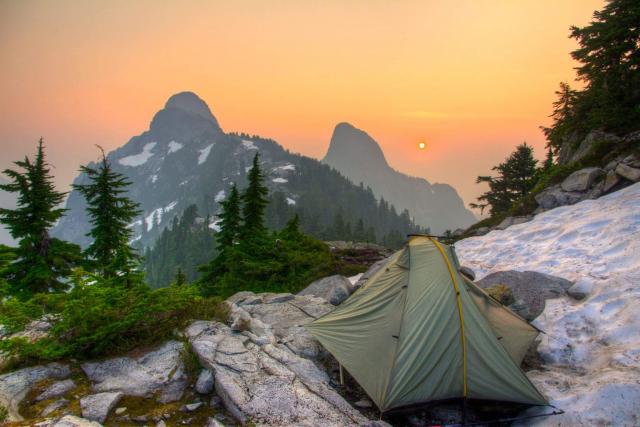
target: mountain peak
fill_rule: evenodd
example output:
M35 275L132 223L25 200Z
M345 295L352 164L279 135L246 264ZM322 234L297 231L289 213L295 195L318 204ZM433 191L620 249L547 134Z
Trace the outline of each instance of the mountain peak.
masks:
M175 108L192 113L194 113L208 119L215 119L208 106L203 100L194 93L189 91L185 91L172 95L165 104L165 108Z
M388 166L383 152L377 142L365 132L346 122L342 122L335 126L328 150L323 162L330 164L345 163L345 165L357 163L364 161L371 165Z

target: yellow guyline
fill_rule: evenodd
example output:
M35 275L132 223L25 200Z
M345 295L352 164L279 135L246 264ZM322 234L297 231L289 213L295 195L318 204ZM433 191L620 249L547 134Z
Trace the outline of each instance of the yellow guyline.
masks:
M467 395L467 367L466 344L464 328L464 322L462 306L460 295L460 291L457 282L455 273L451 264L444 250L438 241L430 237L429 237L441 254L446 264L454 286L458 308L460 327L462 351L463 363L463 394L466 399Z

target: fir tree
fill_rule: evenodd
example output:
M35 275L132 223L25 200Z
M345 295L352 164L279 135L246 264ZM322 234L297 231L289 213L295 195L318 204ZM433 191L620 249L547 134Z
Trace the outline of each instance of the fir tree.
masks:
M217 248L221 253L226 249L230 247L237 241L240 230L240 197L235 184L233 184L230 190L230 193L227 199L221 202L222 211L219 216L220 220L219 222L220 230L216 235Z
M64 279L70 274L72 269L81 259L80 248L76 245L50 237L49 230L64 215L65 209L57 207L64 201L65 193L56 191L50 173L49 166L45 159L43 139L39 140L36 158L32 161L26 156L24 160L14 162L22 171L8 169L3 172L13 181L8 184L0 185L0 189L17 194L17 209L0 208L0 221L7 226L13 238L20 242L14 252L16 259L4 271L4 276L8 283L10 293L26 299L35 293L66 290L67 286Z
M480 203L471 203L469 207L478 208L482 211L486 208L490 206L492 215L500 213L507 212L515 202L528 195L531 190L534 186L538 177L537 161L533 156L533 148L525 143L516 147L516 150L503 162L491 169L498 172L498 177L486 176L478 176L476 183L487 183L491 189L477 198Z
M241 232L243 239L250 238L253 236L263 236L267 233L264 223L264 214L268 201L267 197L268 193L268 189L264 186L263 181L264 177L260 167L259 154L256 152L253 163L248 175L248 186L241 196L243 205L242 210L242 217L243 223L241 228Z
M127 226L139 215L138 204L126 197L127 188L130 184L126 177L114 171L101 148L102 157L97 167L82 166L80 171L86 174L90 182L89 184L78 184L73 186L85 197L87 204L87 209L92 227L87 236L92 237L92 242L85 252L88 258L95 263L98 271L106 278L113 278L117 275L127 278L136 271L136 267L140 258L129 245L132 233L131 228Z
M178 267L178 269L175 277L174 284L176 286L181 286L185 285L187 281L186 276L183 271L181 267Z

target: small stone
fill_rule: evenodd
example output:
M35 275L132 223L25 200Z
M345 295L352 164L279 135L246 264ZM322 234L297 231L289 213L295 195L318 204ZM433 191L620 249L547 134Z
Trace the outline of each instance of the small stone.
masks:
M68 400L64 399L60 399L51 403L46 407L42 410L41 414L44 418L45 417L49 415L55 411L67 405L68 404Z
M354 406L361 408L370 408L373 406L371 401L370 401L366 399L362 399L354 403Z
M225 427L225 425L221 422L215 418L208 418L207 423L205 426L206 427Z
M195 388L198 393L203 394L209 394L213 390L214 384L214 377L211 371L207 369L202 370L197 380Z
M82 418L72 415L66 415L55 423L52 427L101 427L103 426L99 423Z
M145 423L148 421L148 417L145 415L141 415L132 417L133 422L141 423Z
M201 402L197 402L193 403L184 405L181 409L184 412L192 412L197 410L204 404Z
M640 169L634 168L625 164L620 163L616 168L615 172L620 176L633 182L637 182L640 181Z
M476 276L474 272L471 268L465 266L461 266L459 270L461 274L462 274L469 279L473 281L475 280Z
M116 408L115 413L117 415L122 415L125 411L126 413L127 408L125 407L118 407L120 408Z
M156 427L166 427L166 423L162 420L160 420L156 425Z
M183 420L182 419L181 424L186 425L191 425L194 419L195 418L188 418Z
M122 397L124 393L118 392L106 392L85 396L80 400L80 404L83 417L103 424L109 413Z

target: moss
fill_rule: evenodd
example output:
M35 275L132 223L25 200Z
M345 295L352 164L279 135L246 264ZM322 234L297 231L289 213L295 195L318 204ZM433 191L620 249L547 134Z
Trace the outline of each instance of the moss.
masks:
M514 303L515 301L512 291L507 285L498 284L485 289L488 294L503 305L508 306Z

